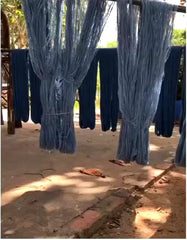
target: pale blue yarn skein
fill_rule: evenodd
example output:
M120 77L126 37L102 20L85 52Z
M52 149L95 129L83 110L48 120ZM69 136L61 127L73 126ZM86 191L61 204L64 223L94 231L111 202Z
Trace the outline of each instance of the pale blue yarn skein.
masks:
M81 84L88 70L95 53L97 44L100 38L106 20L112 8L112 4L107 4L107 0L23 0L24 13L26 18L27 28L29 40L29 52L34 71L41 80L41 100L43 111L41 124L40 143L41 147L48 150L57 149L64 153L74 153L76 148L76 143L73 119L73 109L76 91Z
M118 70L119 74L118 78L119 90L118 90L120 109L122 114L122 122L118 148L117 157L125 162L135 161L140 164L149 164L149 156L148 152L149 148L149 129L155 114L157 108L164 72L164 65L169 55L170 45L172 35L174 15L173 6L164 2L148 0L141 0L142 5L141 8L132 4L132 0L117 0L118 12Z

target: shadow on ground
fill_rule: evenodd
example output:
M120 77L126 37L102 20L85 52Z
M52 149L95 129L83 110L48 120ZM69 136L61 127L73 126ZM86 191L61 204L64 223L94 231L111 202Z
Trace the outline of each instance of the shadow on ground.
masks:
M177 131L171 139L158 138L151 132L151 143L150 166L141 166L134 164L122 167L112 164L107 160L115 158L118 140L119 132L109 132L103 133L98 125L94 131L77 129L76 130L78 145L77 153L73 155L67 155L54 152L50 154L44 151L39 148L39 131L34 124L23 124L23 129L16 129L16 133L13 137L6 134L6 125L2 129L2 233L4 237L27 237L54 236L59 228L104 197L108 190L122 187L129 188L141 183L143 184L150 180L156 174L160 172L160 168L153 171L153 166L164 162L170 161L174 154L178 141ZM107 178L99 178L80 174L79 170L83 168L98 168L102 170Z
M92 237L95 238L154 238L158 238L162 239L169 238L185 238L186 234L185 225L186 227L186 219L185 215L186 209L185 202L185 169L179 169L175 169L166 175L166 177L159 181L152 187L147 190L144 194L141 199L134 203L129 203L129 207L124 209L122 215L116 218L112 219L101 229Z

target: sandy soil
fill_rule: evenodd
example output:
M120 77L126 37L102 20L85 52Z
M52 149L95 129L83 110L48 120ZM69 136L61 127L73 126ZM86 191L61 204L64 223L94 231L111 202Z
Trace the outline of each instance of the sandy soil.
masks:
M121 187L131 187L135 184L143 184L148 181L162 170L153 167L161 163L166 162L174 157L179 137L178 128L174 129L173 135L170 139L155 136L153 127L150 128L150 166L142 166L134 164L126 167L121 167L108 162L109 159L114 159L116 155L119 133L119 127L117 132L102 132L99 123L93 131L87 129L83 130L79 128L77 121L75 124L77 141L77 150L76 154L70 155L62 154L57 151L49 153L39 148L39 133L40 126L28 123L23 125L22 129L16 129L16 135L7 135L6 126L2 126L2 209L2 236L8 238L37 238L56 237L58 230L66 223L94 204L105 195L108 190ZM98 178L81 174L79 170L83 168L98 168L102 170L107 178Z
M125 208L121 213L121 215L113 219L104 226L98 233L93 236L93 238L162 238L185 238L186 235L185 230L185 214L186 210L185 201L185 168L177 168L170 172L166 175L152 187L147 190L135 204L129 206L129 208Z

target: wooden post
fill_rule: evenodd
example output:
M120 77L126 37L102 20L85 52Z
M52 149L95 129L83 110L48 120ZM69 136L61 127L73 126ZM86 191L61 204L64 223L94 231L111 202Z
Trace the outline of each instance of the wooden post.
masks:
M1 125L4 125L3 115L2 110L2 105L1 107Z
M13 89L12 72L11 55L10 51L9 54L9 76L8 81L9 79L8 86L8 98L7 96L8 102L8 128L7 130L8 134L15 134L15 119L14 108L13 101L14 103L13 96Z
M8 85L7 88L8 94L7 92L8 110L8 128L7 130L8 134L15 134L15 118L14 114L13 97L13 87L12 74L11 57L10 48L9 29L8 21L6 17L6 16L2 10L1 11L1 50L2 68L4 64L5 69L6 67L7 81Z

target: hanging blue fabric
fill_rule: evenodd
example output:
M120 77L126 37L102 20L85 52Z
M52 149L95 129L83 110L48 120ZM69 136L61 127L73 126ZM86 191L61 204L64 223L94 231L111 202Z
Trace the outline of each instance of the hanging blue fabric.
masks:
M79 89L79 124L81 128L90 128L92 131L95 127L95 99L96 95L97 75L97 67L98 63L97 54L96 54L90 66L90 68Z
M183 73L183 77L182 94L182 114L181 118L179 132L180 130L181 135L179 141L179 143L177 148L175 161L176 165L177 165L185 167L186 165L186 48L184 48L184 58Z
M30 83L31 101L31 118L33 122L37 124L37 123L41 123L42 109L40 98L40 88L41 82L39 78L37 76L34 71L29 56L29 77Z
M176 101L177 87L179 72L180 63L182 51L183 47L172 46L171 49L170 55L165 65L165 72L164 79L162 83L161 94L160 92L159 103L157 109L157 111L155 117L155 134L158 136L171 137L173 132L175 117L175 111Z
M186 47L184 47L183 54L184 58L183 65L183 74L182 89L182 110L180 122L179 132L181 133L182 132L182 128L183 124L186 114Z
M117 53L117 49L109 49L105 48L107 49L99 49L98 51L99 56L100 76L100 89L101 93L100 100L101 122L102 130L105 131L109 130L111 128L112 131L116 131L117 123L119 112L118 88L118 66Z
M28 86L28 57L27 59L28 54L28 50L26 49L20 49L18 50L13 50L11 51L12 55L12 67L13 87L14 101L15 117L15 121L22 121L27 122L29 118L29 107Z
M186 116L183 121L182 129L181 134L179 141L179 142L176 153L175 161L176 165L185 167L186 165Z
M182 107L182 100L176 100L175 103L175 119L174 117L175 121L175 122L179 122L181 117Z

